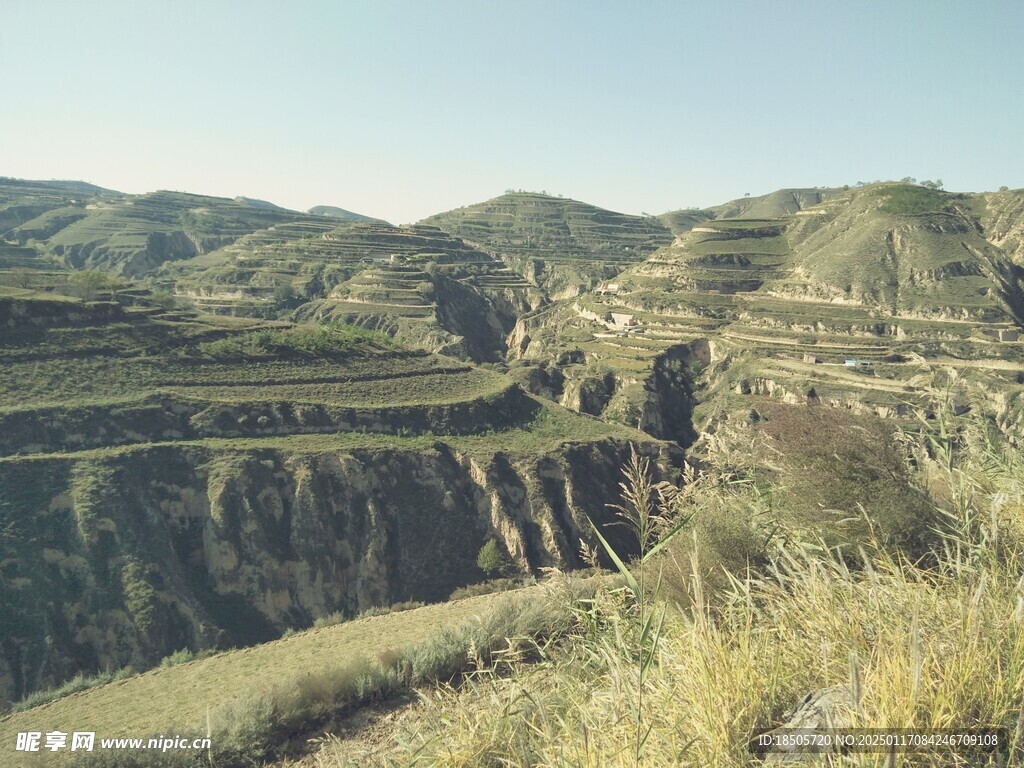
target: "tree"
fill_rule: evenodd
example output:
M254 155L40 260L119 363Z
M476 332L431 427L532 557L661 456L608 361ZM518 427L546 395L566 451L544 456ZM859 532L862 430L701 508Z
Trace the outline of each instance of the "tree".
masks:
M280 303L288 301L296 297L296 291L294 287L291 283L280 283L274 287L274 300Z
M478 566L488 577L493 578L504 574L509 568L511 564L508 557L495 539L491 538L483 545L478 554L476 562Z
M75 295L88 301L94 300L100 291L109 291L112 299L114 290L121 286L120 281L98 270L84 270L72 274L69 281L73 289Z
M11 270L10 274L11 283L19 288L26 289L30 288L32 283L32 276L29 270L22 268Z

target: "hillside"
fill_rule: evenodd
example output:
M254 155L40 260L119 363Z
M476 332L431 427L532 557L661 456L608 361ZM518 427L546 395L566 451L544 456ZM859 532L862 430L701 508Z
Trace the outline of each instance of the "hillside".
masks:
M0 242L0 619L0 699L12 705L34 694L58 700L0 719L0 734L11 734L43 715L53 729L83 723L114 735L201 729L207 710L220 729L237 716L260 735L251 754L217 757L229 768L295 758L303 768L346 762L350 747L401 761L421 753L443 764L447 746L465 736L467 766L515 753L521 743L548 750L533 716L518 735L487 741L516 717L494 720L495 707L519 707L506 684L541 690L600 734L630 720L620 700L617 721L578 688L618 676L628 690L630 654L652 643L640 587L513 600L532 615L526 624L491 625L490 600L448 602L460 590L496 589L636 555L680 520L686 533L662 550L664 604L695 613L666 618L667 665L700 658L736 614L750 627L767 621L751 601L771 607L772 632L796 625L790 579L833 574L813 589L853 590L864 622L874 621L857 569L933 568L955 536L971 554L1013 539L952 518L1012 492L1016 469L999 469L1024 441L1024 266L1020 262L1021 194L1009 191L971 195L904 183L780 192L652 218L629 217L560 198L518 192L404 227L335 213L295 213L262 201L161 192L136 197L65 183L2 182L0 209L14 224ZM813 679L776 669L774 689L747 669L760 709L740 730L776 727ZM936 566L962 580L979 568L1003 587L1014 561L995 549L984 561ZM465 687L398 705L387 695L458 679ZM620 524L645 503L661 517L647 535ZM373 737L357 707L380 698L397 712L380 718ZM667 743L662 729L651 743L663 755L698 747ZM210 655L170 669L157 666L170 655ZM431 605L377 619L356 616L420 603ZM873 634L827 652L874 648ZM62 697L44 691L64 685L94 688ZM734 754L740 738L717 737ZM662 700L687 695L684 681ZM774 658L791 658L765 640Z
M505 356L505 338L520 314L543 301L539 292L494 258L431 226L399 227L381 223L347 222L324 218L281 224L254 232L215 252L163 268L157 279L205 311L221 314L273 317L289 313L302 320L345 322L384 331L411 344L464 359L490 362Z
M975 195L963 204L976 218L981 229L989 241L1009 255L1018 266L1024 266L1024 190L1018 189Z
M981 226L966 212L967 197L902 185L879 185L832 195L826 202L777 219L716 219L702 223L592 293L523 318L510 345L525 362L535 392L554 380L545 393L585 412L604 415L667 437L650 412L665 413L652 405L667 388L673 401L692 399L696 387L705 413L722 408L726 392L776 395L794 403L812 400L885 416L905 415L926 396L924 370L961 363L1000 391L1013 381L1024 363L1017 338L1024 272L980 233ZM661 372L667 357L681 356L683 368L697 360L700 367L681 372L675 383ZM1000 418L1019 423L1019 410L1002 407Z
M5 640L0 657L0 691L11 701L84 672L150 664L179 648L220 648L268 640L334 611L350 616L368 608L408 600L437 601L480 577L474 558L488 537L500 540L520 573L578 563L577 541L589 536L585 514L599 514L615 495L614 469L637 442L652 454L669 456L670 447L534 399L502 375L398 345L387 336L344 325L304 326L169 310L150 304L144 294L112 292L112 301L92 301L14 288L1 295L0 474Z
M794 188L782 189L760 196L747 196L707 209L714 219L770 219L790 215L821 203L840 192L837 188Z
M68 267L98 269L135 277L153 274L164 263L206 254L231 243L246 234L280 223L301 221L311 216L287 210L268 202L242 197L231 199L165 191L136 195L114 193L82 183L0 180L0 237L33 248L40 254L61 259Z
M336 206L324 205L317 205L306 212L313 215L329 217L346 221L353 221L380 224L387 224L387 222L347 210Z
M606 210L574 200L533 193L507 193L488 201L435 215L420 223L436 226L499 257L531 283L544 289L552 299L571 297L592 286L597 280L612 277L628 265L638 262L658 247L671 241L671 234L658 219L633 216Z
M233 702L247 702L253 695L254 688L265 693L298 685L313 678L313 671L324 678L350 667L388 656L399 657L404 652L473 622L501 601L536 599L542 588L536 587L527 590L463 599L389 614L367 617L313 629L241 651L231 651L169 667L159 668L101 687L68 696L47 705L0 719L0 744L10 742L19 730L30 730L43 718L50 730L92 730L105 737L127 737L158 734L172 728L181 733L205 733L211 708L218 715ZM67 754L23 756L26 762L5 762L5 766L50 764L67 762Z

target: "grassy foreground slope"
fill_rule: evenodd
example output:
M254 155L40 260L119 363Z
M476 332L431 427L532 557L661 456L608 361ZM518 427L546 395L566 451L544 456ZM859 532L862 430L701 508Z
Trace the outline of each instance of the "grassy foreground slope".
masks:
M661 564L649 563L649 580L664 567L666 586L675 585L661 633L644 632L635 599L609 592L597 596L581 634L546 653L541 664L523 664L501 674L481 673L467 685L428 697L367 754L367 764L463 765L512 764L591 766L674 765L740 767L766 764L750 747L756 735L786 724L801 702L818 701L818 707L803 707L799 727L911 728L925 732L1003 727L998 755L940 742L915 750L790 758L796 764L947 766L1014 765L1024 754L1021 676L1024 671L1024 644L1019 597L1023 516L1020 455L1004 443L989 441L983 421L955 420L932 432L934 457L920 443L911 474L940 512L930 557L918 560L867 539L862 550L833 548L789 528L758 527L778 509L772 489L733 464L709 465L700 489L687 499L690 512L733 520L733 533L745 533L761 550L760 560L736 563L730 579L708 580L700 566L708 551L677 538ZM353 749L345 738L327 742L317 765L343 765ZM647 608L659 616L659 601L649 595Z
M275 697L303 686L328 688L330 679L348 669L354 679L381 659L400 659L408 649L425 644L446 632L450 633L488 613L497 602L540 600L544 589L537 587L517 591L469 598L307 630L279 640L143 673L97 688L75 694L41 706L0 718L0 748L5 766L52 763L42 755L22 755L26 762L19 764L9 747L20 730L96 731L97 738L165 734L205 734L212 714L214 725L233 702L249 701L258 696ZM67 752L50 756L54 763L68 762Z

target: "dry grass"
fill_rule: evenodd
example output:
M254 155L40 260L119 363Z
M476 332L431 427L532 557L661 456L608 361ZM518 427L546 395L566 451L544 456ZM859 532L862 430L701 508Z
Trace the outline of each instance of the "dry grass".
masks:
M1000 726L1008 727L1016 760L1021 757L1024 695L1024 537L1024 458L967 433L947 434L921 451L917 479L935 492L946 518L931 559L912 563L901 553L877 546L865 548L859 563L813 542L778 539L763 568L733 578L724 589L707 583L698 549L693 550L688 600L669 620L658 648L658 663L644 687L644 719L654 726L640 765L739 766L759 764L746 745L757 732L783 723L788 710L810 691L850 681L854 667L860 701L852 717L859 726L931 729ZM405 745L393 759L394 765L495 766L637 766L634 750L636 712L630 708L640 682L632 643L638 618L621 592L604 591L586 614L586 630L533 666L514 666L511 676L483 672L460 691L440 690L424 697L429 709L397 742ZM901 765L979 765L982 759L939 750L931 755L900 755ZM845 765L888 765L886 755L859 755ZM960 445L951 464L936 447Z
M17 732L34 730L95 731L98 737L143 736L207 729L207 716L221 707L257 695L278 694L286 688L295 695L278 695L280 709L299 708L318 698L315 688L337 683L339 676L348 678L353 670L382 655L397 654L487 611L501 595L488 595L305 631L278 641L149 672L86 691L0 719L0 745L14 744ZM50 753L21 756L34 766L49 763ZM4 766L16 764L15 757L4 752L0 761ZM67 759L67 753L56 753L56 759ZM230 711L222 719L231 720Z

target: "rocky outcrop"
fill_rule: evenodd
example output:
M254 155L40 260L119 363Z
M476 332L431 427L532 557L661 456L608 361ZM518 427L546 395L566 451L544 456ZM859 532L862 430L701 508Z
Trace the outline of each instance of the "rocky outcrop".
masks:
M50 300L24 299L3 296L0 300L0 326L15 329L27 328L58 327L99 324L125 319L125 314L121 305L115 302L81 302L61 297Z
M0 697L12 700L84 672L152 663L176 649L223 647L271 639L288 627L308 626L316 617L337 611L349 616L369 607L405 600L440 601L458 587L482 578L474 560L488 537L498 538L523 573L547 566L576 567L579 540L592 537L586 517L606 523L630 444L607 439L575 444L528 457L497 451L470 453L439 442L423 450L371 449L331 450L327 438L319 449L302 451L262 449L147 446L79 458L6 459L0 463L0 519L7 521L0 560L0 626ZM639 450L656 458L665 475L678 459L665 444L646 443ZM615 545L628 552L631 542L615 526L607 530Z

